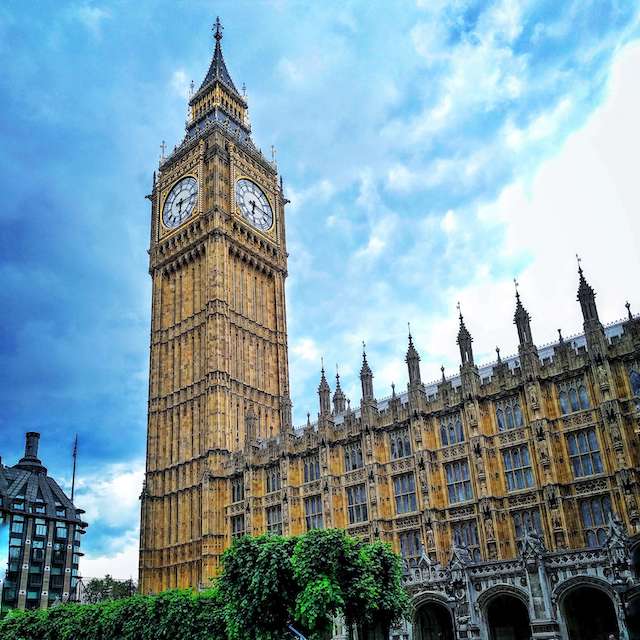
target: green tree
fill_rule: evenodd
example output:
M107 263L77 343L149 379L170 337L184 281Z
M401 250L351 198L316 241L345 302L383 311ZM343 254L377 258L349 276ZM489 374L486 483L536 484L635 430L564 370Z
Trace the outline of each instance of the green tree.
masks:
M223 600L227 630L230 640L268 640L281 638L289 621L298 590L290 560L296 539L277 536L265 535L257 538L246 536L237 540L233 544L223 555L223 572L217 583Z
M84 600L89 603L95 603L107 600L118 599L128 597L134 595L137 589L132 579L126 580L115 579L108 574L103 578L91 578L85 585Z

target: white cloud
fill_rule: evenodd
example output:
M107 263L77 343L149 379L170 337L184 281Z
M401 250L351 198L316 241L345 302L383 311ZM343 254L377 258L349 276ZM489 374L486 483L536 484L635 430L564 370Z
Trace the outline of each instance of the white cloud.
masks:
M103 524L112 527L117 527L126 525L137 520L139 508L139 497L142 487L144 475L144 462L135 460L131 462L114 464L99 468L96 473L89 475L81 475L77 480L75 503L86 511L85 517L89 523Z
M108 574L121 578L136 577L138 570L138 545L140 505L139 500L144 474L144 462L137 460L126 463L121 463L104 466L89 474L83 474L78 478L74 503L85 510L84 519L90 524L83 539L83 547L86 554L82 559L80 569L83 577L100 577ZM108 544L100 544L101 553L93 553L86 548L92 548L91 541L93 535L98 535L101 527L109 529L121 529L125 533L109 540Z
M394 216L388 215L379 219L373 226L366 245L357 250L354 255L355 259L359 260L361 259L370 260L379 256L386 247L390 238L394 231L396 224L396 220Z
M99 7L86 4L74 8L74 16L93 36L97 38L101 37L103 24L111 15L110 11Z
M174 71L171 77L169 85L174 94L182 99L187 100L189 95L190 82L186 73L182 68Z
M518 180L504 189L496 200L478 209L478 218L488 225L499 223L506 227L505 241L501 249L504 256L530 255L529 263L519 276L523 297L535 319L534 326L539 342L554 339L557 326L564 326L570 331L580 330L581 320L575 297L577 285L575 253L581 253L586 275L599 293L598 302L602 321L611 321L623 315L625 298L637 294L637 275L640 271L640 197L637 189L636 150L640 144L640 132L634 123L640 110L640 88L635 80L640 58L640 46L636 43L620 51L614 62L606 98L581 129L571 135L556 155L543 163L530 181ZM496 293L485 292L493 302L499 299Z
M138 529L134 529L123 536L112 541L110 547L119 550L111 554L93 554L89 553L82 558L80 564L80 572L86 582L90 578L101 578L108 574L115 578L124 579L133 578L137 581L138 569L139 537Z
M458 227L457 217L453 210L448 210L445 215L441 218L440 226L443 231L448 234L455 232Z
M316 363L320 361L320 352L315 341L312 338L304 337L297 340L292 346L292 352L296 357L308 362L314 362Z

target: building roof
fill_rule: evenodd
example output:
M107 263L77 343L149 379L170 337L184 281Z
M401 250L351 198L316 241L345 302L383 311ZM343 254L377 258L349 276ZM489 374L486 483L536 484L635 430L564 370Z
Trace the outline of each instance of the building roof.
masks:
M604 326L606 338L610 341L623 335L625 320L619 320ZM541 362L552 360L559 345L559 340L544 345L538 348L538 356ZM582 333L565 338L563 342L576 351L586 347L586 337ZM478 367L478 374L483 383L489 381L493 375L494 369L498 363L494 361ZM426 396L432 399L437 395L439 385L443 383L441 379L423 384ZM515 354L502 359L502 364L508 366L512 371L520 366L520 356ZM450 383L455 390L461 385L460 375L448 376L445 380ZM388 408L391 396L377 400L378 410L383 411ZM403 405L408 401L408 392L403 392L397 396ZM344 414L334 415L334 423L339 426L344 420ZM295 431L296 435L302 435L306 427L296 427ZM360 416L360 411L357 407L353 412L356 417ZM313 422L311 426L317 429L317 423Z
M84 511L75 507L73 503L54 479L48 475L47 470L38 457L38 443L40 434L30 431L26 436L25 456L13 467L7 467L0 464L0 498L2 509L8 511L21 514L36 514L42 517L47 517L79 523L86 526L81 517ZM23 501L23 509L14 508L15 501ZM61 508L64 508L64 516L61 515Z

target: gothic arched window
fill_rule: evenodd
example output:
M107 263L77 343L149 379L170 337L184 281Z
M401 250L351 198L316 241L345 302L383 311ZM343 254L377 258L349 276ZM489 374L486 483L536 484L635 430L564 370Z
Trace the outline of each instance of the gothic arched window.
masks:
M446 446L455 444L465 441L464 432L461 420L459 415L451 415L440 418L440 429L442 444L442 446Z
M496 417L499 431L504 431L523 426L523 416L518 397L514 396L500 401L497 403L496 410Z
M563 390L559 395L559 400L560 404L561 412L564 415L570 413L569 405L568 400L567 393Z
M580 401L580 405L583 410L590 409L590 403L589 399L588 394L584 385L581 385L578 390L579 397Z
M577 411L581 408L578 400L578 395L576 390L573 386L569 390L569 398L572 411Z
M582 379L579 378L566 381L558 384L558 394L561 414L566 415L570 413L589 409L591 405L587 388Z
M521 409L519 403L516 402L514 408L514 416L515 426L518 427L522 426L523 422L523 418Z

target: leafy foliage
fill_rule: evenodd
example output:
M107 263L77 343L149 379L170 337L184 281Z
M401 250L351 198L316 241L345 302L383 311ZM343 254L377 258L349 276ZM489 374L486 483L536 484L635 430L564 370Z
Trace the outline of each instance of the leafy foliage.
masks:
M188 590L173 590L154 596L136 596L101 601L94 604L64 604L45 610L13 612L0 621L0 637L4 640L281 640L288 636L287 625L291 623L308 636L319 640L328 636L334 616L343 615L347 624L359 627L362 638L375 629L381 630L387 638L390 625L407 610L408 597L401 584L402 571L400 559L386 543L369 543L347 536L343 530L316 530L296 538L275 536L245 537L235 541L223 556L223 572L210 590L198 594Z
M112 599L119 599L131 596L136 593L136 587L132 580L118 580L107 574L104 578L93 578L86 583L85 590L85 597L88 603L95 603Z

